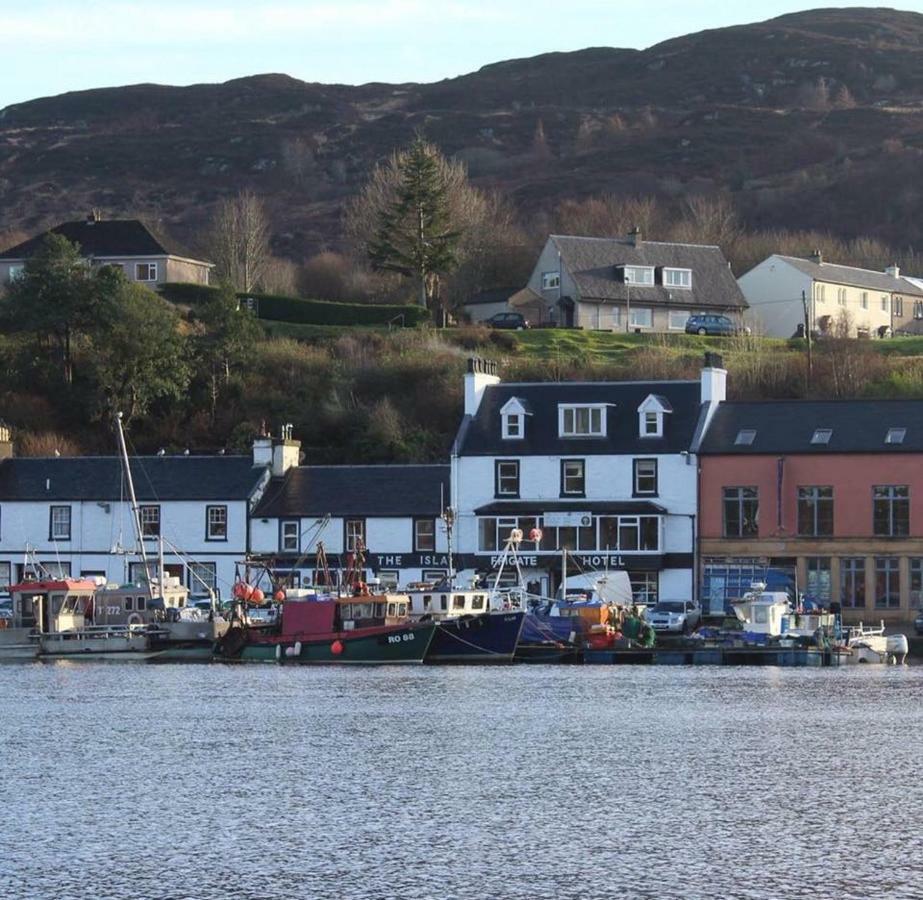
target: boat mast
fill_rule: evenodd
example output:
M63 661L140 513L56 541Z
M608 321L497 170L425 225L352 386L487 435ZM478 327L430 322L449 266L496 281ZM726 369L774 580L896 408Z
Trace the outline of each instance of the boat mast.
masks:
M140 510L137 500L130 468L125 438L122 423L122 412L116 412L116 426L123 469L127 483L134 527L139 551L148 586L149 597L154 600L154 590L151 582L150 571L141 531Z
M454 565L452 537L455 518L455 510L450 506L443 508L442 517L445 527L447 539L448 567L448 574L449 590L455 590L455 569Z

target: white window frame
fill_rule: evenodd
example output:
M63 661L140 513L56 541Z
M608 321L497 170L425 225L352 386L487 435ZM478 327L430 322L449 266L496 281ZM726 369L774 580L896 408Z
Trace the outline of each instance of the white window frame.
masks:
M684 331L687 322L691 315L691 311L681 310L668 310L668 330L673 330ZM682 316L682 320L681 324L674 324L674 318L679 316Z
M300 521L296 519L291 520L282 520L280 524L279 538L280 548L280 552L300 552Z
M665 267L663 270L663 286L668 287L686 290L691 290L692 286L692 270L685 268L669 268ZM680 280L673 280L676 276L680 276Z
M400 579L400 571L396 569L379 570L376 574L379 582L379 587L389 593L396 593L399 587Z
M225 505L208 505L206 508L206 540L224 542L228 541L228 507ZM218 526L223 526L223 533L216 533L214 529ZM217 515L218 513L222 514L223 518Z
M815 298L817 302L824 303L826 299L825 294L825 284L815 284Z
M12 564L9 562L0 562L0 590L6 590L12 582Z
M217 563L210 561L189 561L187 568L187 578L188 588L191 593L201 593L204 589L202 581L212 590L218 592L217 573Z
M583 459L566 459L561 461L561 496L575 496L584 497L586 493L586 461ZM569 488L569 482L579 481L579 488ZM571 471L567 471L570 467Z
M160 505L154 504L146 504L138 507L138 515L140 531L144 540L156 540L161 536L162 522L161 509ZM156 524L156 531L151 533L147 533L147 528Z
M502 437L506 440L518 440L524 438L524 413L503 413L502 420Z
M889 299L888 295L881 295L881 311L885 312L889 312Z
M436 522L434 518L422 517L414 520L414 529L413 542L414 552L435 552L437 536ZM421 546L420 537L421 525L429 526L425 536L431 537L431 547L425 547Z
M344 521L344 548L346 552L357 552L357 541L364 550L367 547L366 538L367 527L365 518L349 518Z
M541 285L543 291L560 289L560 271L548 271L546 272L542 272L541 279Z
M50 506L49 517L49 536L51 541L70 541L72 533L72 509L70 505L56 505Z
M633 494L637 496L657 496L659 488L658 460L655 458L640 458L633 460ZM653 479L654 485L653 490L640 490L639 483L642 478ZM642 468L648 470L642 474Z
M654 275L654 267L646 266L626 265L622 267L623 279L623 283L644 286L653 286L655 282ZM635 275L640 275L640 277L635 277Z
M860 305L862 309L867 310L869 306L868 292L860 292Z
M653 328L653 312L652 308L644 307L637 307L632 305L630 312L629 328ZM637 322L636 316L642 313L646 314L647 321L643 322Z
M663 436L663 422L664 416L663 412L654 410L652 411L644 411L639 413L639 436L642 438L658 438ZM653 424L653 430L648 427Z
M135 281L148 283L157 281L158 277L158 263L154 262L142 262L135 264ZM141 277L142 266L146 268L148 277Z
M521 469L519 460L511 460L501 459L495 461L495 496L500 497L518 497L520 492L520 475ZM515 491L506 491L502 489L504 480L509 480L515 478ZM511 471L505 474L501 471L505 465L511 467Z
M846 306L847 302L847 292L845 288L839 288L837 292L837 297L838 305L842 306Z
M607 404L559 404L559 437L591 438L607 436L607 421L606 410ZM587 430L577 430L578 422L578 413L587 411ZM570 427L566 427L569 419Z

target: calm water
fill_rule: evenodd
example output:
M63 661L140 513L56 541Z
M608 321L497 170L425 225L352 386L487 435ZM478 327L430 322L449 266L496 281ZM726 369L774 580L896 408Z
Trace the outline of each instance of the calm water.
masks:
M573 667L348 669L62 663L0 666L0 898L271 898L922 897L923 891L921 752L923 745L923 668L843 671Z

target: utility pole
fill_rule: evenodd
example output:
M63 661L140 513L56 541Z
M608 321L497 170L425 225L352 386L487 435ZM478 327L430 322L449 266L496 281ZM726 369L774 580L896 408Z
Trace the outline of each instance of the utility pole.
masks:
M802 298L804 315L805 331L805 335L807 343L807 388L809 393L813 382L813 349L811 319L806 291L802 291ZM812 287L812 297L813 295L813 285Z

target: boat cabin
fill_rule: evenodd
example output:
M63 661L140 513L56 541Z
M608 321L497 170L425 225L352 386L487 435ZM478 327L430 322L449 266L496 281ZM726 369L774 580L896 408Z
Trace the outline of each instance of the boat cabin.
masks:
M169 617L169 610L183 610L187 604L189 592L177 578L167 576L162 581L162 585L155 580L150 586L145 582L138 582L121 585L110 584L97 590L94 614L97 624L114 625L137 624L163 620Z
M93 600L97 587L95 581L62 579L29 581L13 585L9 588L12 599L12 627L36 629L44 633L81 629L93 615Z
M282 605L281 628L283 636L294 637L309 635L324 635L366 628L400 624L406 620L409 608L409 598L405 595L384 594L355 597L318 597L314 595L306 597L287 597Z
M483 590L471 591L457 591L428 589L408 593L410 615L414 617L429 615L436 619L457 617L467 615L479 615L489 611L491 607L488 592Z

